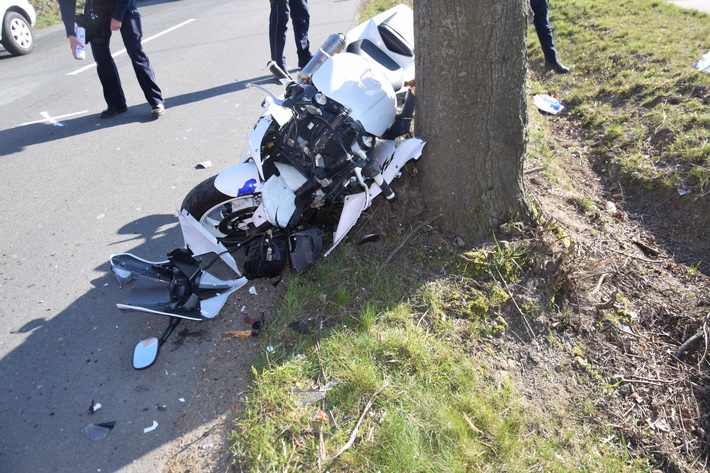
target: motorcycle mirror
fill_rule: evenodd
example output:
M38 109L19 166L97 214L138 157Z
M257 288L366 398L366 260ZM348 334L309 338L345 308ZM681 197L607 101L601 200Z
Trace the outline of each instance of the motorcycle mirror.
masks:
M160 344L158 337L152 336L141 340L135 345L133 356L133 369L140 370L150 367L157 359Z

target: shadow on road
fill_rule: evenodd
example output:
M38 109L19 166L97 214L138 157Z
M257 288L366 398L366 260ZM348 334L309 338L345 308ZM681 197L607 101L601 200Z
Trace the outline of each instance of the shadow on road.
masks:
M96 269L103 275L91 281L91 289L54 317L47 317L45 309L52 301L37 305L37 314L26 314L27 323L11 332L10 336L23 340L0 363L0 424L4 438L0 446L0 472L41 472L116 471L129 464L136 468L145 456L177 438L181 432L177 419L189 407L196 382L201 374L201 353L206 353L210 347L197 348L207 340L193 336L198 329L197 322L185 322L163 348L172 351L173 344L182 345L179 351L168 357L166 352L150 370L136 372L130 367L133 344L145 336L159 334L167 323L164 317L121 313L115 306L126 294L120 293L117 282L108 266L109 247L106 264ZM152 215L132 222L120 229L115 243L136 241L130 252L150 259L162 259L169 250L182 245L181 234L174 215ZM115 422L115 426L101 440L91 440L83 431L88 425ZM88 408L96 401L103 406L92 415ZM145 434L144 428L152 426L155 420L159 424L155 430ZM61 281L53 281L51 285L61 292Z
M27 147L96 131L98 123L102 128L121 126L129 123L154 121L147 112L147 105L141 104L129 107L128 112L116 116L110 119L101 119L95 114L80 117L61 121L61 125L53 125L46 121L38 122L0 131L0 157L22 152ZM262 76L256 78L225 84L208 89L166 98L166 108L172 109L227 94L236 92L245 88L248 83L263 83L273 81L273 76Z

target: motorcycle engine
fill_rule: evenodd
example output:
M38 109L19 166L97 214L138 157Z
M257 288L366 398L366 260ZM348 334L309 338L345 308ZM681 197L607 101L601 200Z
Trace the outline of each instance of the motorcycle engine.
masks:
M292 110L295 118L276 131L270 144L263 149L262 156L269 156L264 162L265 167L269 160L284 162L293 166L310 182L314 191L319 190L326 197L340 189L349 180L352 173L351 159L352 155L352 144L366 133L360 124L351 117L347 108L321 94L312 85L293 85L283 105Z

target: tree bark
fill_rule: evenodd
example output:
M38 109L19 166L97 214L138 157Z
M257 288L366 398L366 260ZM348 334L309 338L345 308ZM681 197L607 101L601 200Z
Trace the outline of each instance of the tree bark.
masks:
M527 117L525 93L525 46L527 27L527 0L415 0L414 7L417 89L416 134L427 139L425 153L420 162L423 184L431 213L443 212L442 227L464 238L473 239L490 234L490 230L511 219L528 218L529 212L523 178L523 163L525 154Z

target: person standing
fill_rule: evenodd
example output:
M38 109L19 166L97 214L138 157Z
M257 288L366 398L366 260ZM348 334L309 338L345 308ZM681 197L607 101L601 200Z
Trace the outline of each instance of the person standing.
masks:
M533 15L533 21L539 41L541 45L547 66L560 74L568 73L570 69L559 61L554 44L548 12L548 0L530 0L530 4Z
M271 58L282 70L287 71L284 53L289 15L292 22L298 58L298 67L303 68L312 58L308 36L310 17L308 9L308 0L270 0L269 35Z
M110 39L113 31L120 31L127 53L131 61L138 81L147 101L151 107L151 113L154 118L160 117L165 110L162 92L156 82L155 75L149 60L141 44L143 32L141 18L136 5L136 0L86 0L83 17L77 18L76 11L76 0L58 0L61 15L73 55L77 45L86 46L80 44L75 35L75 21L86 29L86 43L90 43L93 57L97 65L97 73L102 86L107 108L101 112L100 118L109 118L127 111L126 100L116 65L110 51Z

